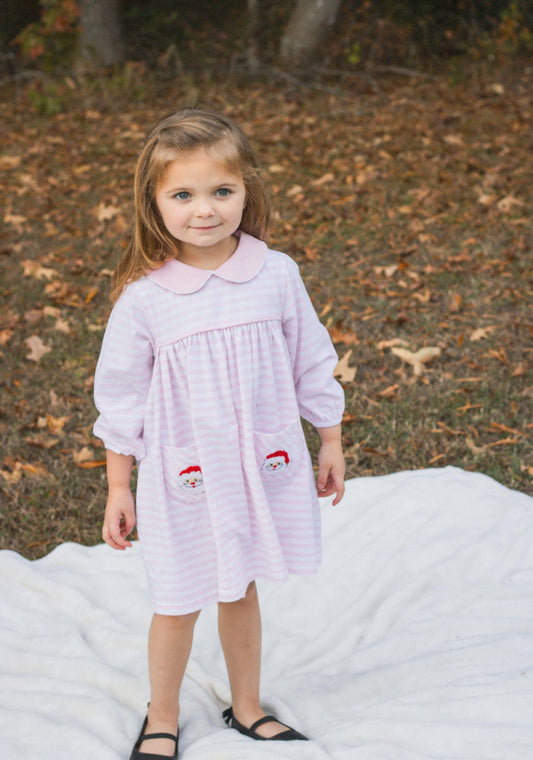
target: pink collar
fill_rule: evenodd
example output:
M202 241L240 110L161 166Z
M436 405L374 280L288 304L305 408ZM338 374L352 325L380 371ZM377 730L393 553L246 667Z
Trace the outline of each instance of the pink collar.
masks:
M266 257L267 247L265 243L240 230L238 246L232 256L218 268L214 270L205 270L184 263L176 259L170 259L166 261L157 269L147 275L149 279L161 286L178 294L184 295L193 293L201 289L210 278L214 276L236 283L246 282L254 278L262 268Z

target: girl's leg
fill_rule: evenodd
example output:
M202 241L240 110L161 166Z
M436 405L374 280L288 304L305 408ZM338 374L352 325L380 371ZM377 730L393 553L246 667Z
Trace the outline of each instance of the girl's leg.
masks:
M146 734L163 732L175 735L178 726L179 704L179 692L192 646L194 626L199 615L199 611L188 615L170 616L154 614L151 625L148 643L148 656L151 693ZM168 755L172 756L175 748L172 741L165 739L154 739L142 743L140 751L144 753Z
M232 705L235 718L243 725L249 727L260 718L266 716L259 702L261 657L261 619L256 585L253 581L248 587L245 597L235 602L219 603L219 633L227 667L232 697ZM258 733L267 738L276 735L287 728L281 724L274 722L259 726Z

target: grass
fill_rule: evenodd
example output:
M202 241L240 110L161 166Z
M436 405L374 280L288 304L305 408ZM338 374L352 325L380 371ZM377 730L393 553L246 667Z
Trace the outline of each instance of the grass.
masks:
M489 475L508 486L533 494L531 207L533 202L532 75L524 71L499 77L504 94L497 94L479 72L455 85L444 72L439 79L415 81L384 80L378 93L345 89L326 94L255 83L198 84L202 102L232 114L249 133L269 173L277 216L270 244L295 256L319 314L329 329L341 357L351 350L350 364L357 369L354 381L345 382L346 404L344 435L348 477L379 475L405 469L453 465ZM190 95L178 87L154 94L147 83L147 96L134 101L96 97L96 90L69 94L68 110L46 116L35 114L21 90L0 107L3 154L0 162L6 181L0 190L6 231L0 254L1 321L0 326L0 547L38 558L62 541L98 542L105 498L104 452L93 434L92 378L108 313L109 270L129 231L133 166L146 129L171 108L183 106ZM429 345L442 351L418 376L392 352L390 341L402 341L412 352ZM29 360L27 338L38 337L50 350L38 362ZM317 436L307 427L310 449L316 454Z

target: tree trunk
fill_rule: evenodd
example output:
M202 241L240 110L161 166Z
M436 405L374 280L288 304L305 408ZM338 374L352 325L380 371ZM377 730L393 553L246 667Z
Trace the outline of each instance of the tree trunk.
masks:
M120 20L120 0L79 0L81 26L80 41L80 57L83 63L95 66L108 66L123 62L124 58L124 48L122 38Z
M247 0L248 18L247 61L248 67L251 72L257 71L260 62L259 45L260 11L259 0Z
M298 0L281 40L280 49L280 63L286 68L293 70L305 67L311 60L314 53L334 24L342 0Z

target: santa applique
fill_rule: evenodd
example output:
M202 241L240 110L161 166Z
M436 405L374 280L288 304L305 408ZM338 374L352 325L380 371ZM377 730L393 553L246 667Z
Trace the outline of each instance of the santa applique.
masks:
M197 495L204 492L204 488L202 472L200 467L196 465L193 465L183 470L179 474L179 488L190 495Z
M290 464L289 454L283 450L278 450L266 456L262 468L265 473L272 476L280 474L286 471Z

